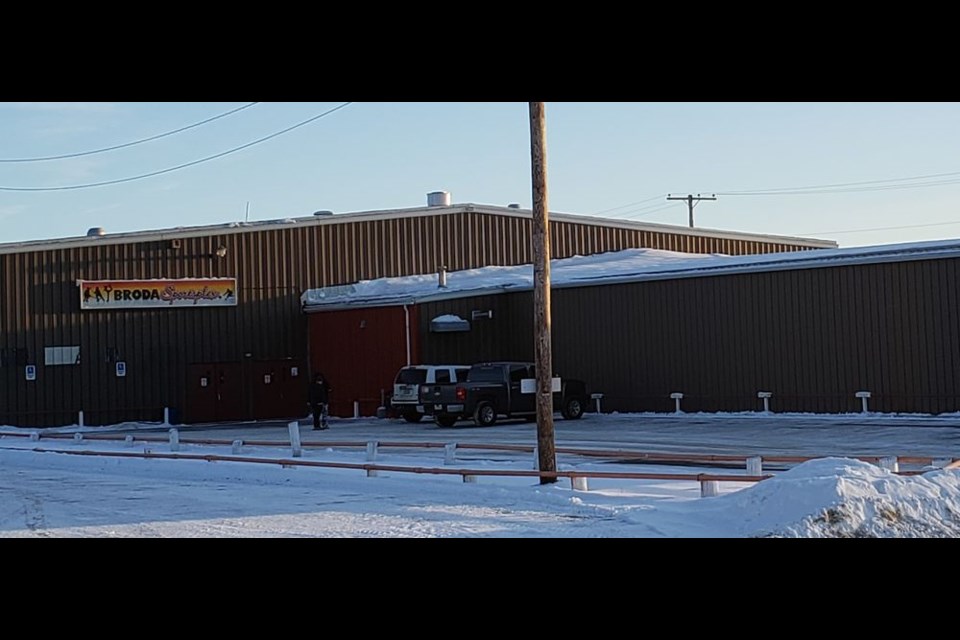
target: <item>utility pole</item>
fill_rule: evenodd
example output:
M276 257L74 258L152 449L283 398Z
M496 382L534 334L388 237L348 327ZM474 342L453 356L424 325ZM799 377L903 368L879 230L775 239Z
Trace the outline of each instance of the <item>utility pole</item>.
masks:
M549 217L547 187L545 105L541 102L529 102L530 121L533 200L533 213L532 236L534 263L534 314L538 464L540 472L555 472L557 468L554 438L552 379L553 375L551 331L550 250ZM540 484L556 483L557 478L540 476Z
M688 204L689 214L689 227L693 229L694 223L693 210L695 206L695 200L698 204L702 200L717 200L716 196L705 197L698 194L695 198L692 194L685 197L673 197L668 194L667 200L686 200Z

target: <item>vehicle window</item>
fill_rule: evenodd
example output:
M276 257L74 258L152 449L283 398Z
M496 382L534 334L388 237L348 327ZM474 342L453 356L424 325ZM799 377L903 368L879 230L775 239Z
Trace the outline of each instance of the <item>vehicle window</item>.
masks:
M409 368L404 368L399 371L396 380L396 384L423 384L426 380L427 371L425 369Z
M439 369L435 371L435 380L436 384L447 384L451 382L450 370L444 369Z
M466 380L470 370L469 368L458 368L454 370L457 381L464 381Z
M528 373L528 368L524 366L512 366L510 372L510 379L511 383L520 383L522 379L526 378Z
M476 366L471 368L467 377L467 382L498 382L502 381L502 371L500 367L492 366Z

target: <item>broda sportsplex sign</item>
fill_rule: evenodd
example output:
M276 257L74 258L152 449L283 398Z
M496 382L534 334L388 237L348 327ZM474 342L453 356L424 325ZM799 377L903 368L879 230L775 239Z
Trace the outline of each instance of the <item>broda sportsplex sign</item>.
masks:
M143 280L88 281L78 280L80 295L80 305L82 310L102 310L148 308L193 307L220 307L237 305L236 278L214 278L210 279Z

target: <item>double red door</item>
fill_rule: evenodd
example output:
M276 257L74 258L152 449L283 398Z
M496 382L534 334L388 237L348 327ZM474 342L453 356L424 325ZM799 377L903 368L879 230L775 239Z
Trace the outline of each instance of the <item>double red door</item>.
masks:
M183 422L195 423L296 418L306 415L306 375L302 363L292 360L250 362L202 363L189 365L185 408Z

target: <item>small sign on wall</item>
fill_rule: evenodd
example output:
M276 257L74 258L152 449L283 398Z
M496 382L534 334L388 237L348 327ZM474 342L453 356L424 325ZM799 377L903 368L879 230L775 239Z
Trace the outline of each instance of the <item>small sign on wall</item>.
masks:
M116 377L126 377L126 366L124 361L116 361Z
M299 372L298 367L291 367L291 377L298 377Z
M200 385L203 389L204 388L208 386L208 378L206 377L201 377L200 381Z
M263 378L264 380L264 384L271 384L272 378L270 374L265 374Z
M25 365L25 376L26 380L31 381L36 381L36 365Z

